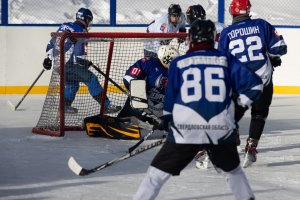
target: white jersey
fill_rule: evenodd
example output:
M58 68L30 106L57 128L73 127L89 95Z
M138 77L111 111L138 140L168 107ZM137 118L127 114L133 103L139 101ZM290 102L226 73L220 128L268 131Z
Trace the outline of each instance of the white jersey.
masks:
M215 46L214 44L215 49L218 49L218 43L220 35L223 29L227 27L225 24L218 22L214 22L215 24L216 29L216 33Z
M162 15L161 17L151 23L147 28L147 32L152 33L176 33L181 29L185 28L186 24L186 19L184 14L182 12L181 15L177 24L175 25L169 21L169 14ZM149 42L145 43L145 49L149 51L154 52L156 53L158 48L161 44L159 43L162 41L151 41L153 42Z

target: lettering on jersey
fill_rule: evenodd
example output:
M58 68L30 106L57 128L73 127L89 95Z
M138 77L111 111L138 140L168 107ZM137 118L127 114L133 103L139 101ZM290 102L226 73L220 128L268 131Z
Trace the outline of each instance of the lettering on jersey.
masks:
M167 27L167 24L165 23L163 23L160 28L160 29L163 33Z
M259 26L251 26L253 27L248 27L236 29L233 30L228 33L228 36L230 39L231 40L238 37L243 36L256 34L260 33L260 31Z
M193 57L188 57L179 61L178 60L177 67L181 69L187 67L188 67L191 65L201 65L199 64L206 65L216 65L226 67L228 66L227 62L227 58L223 56L191 56Z
M141 69L136 67L132 67L129 73L130 75L135 76L139 76L141 72Z
M183 130L229 130L229 127L227 125L211 124L212 125L206 124L176 124L176 127L178 127L178 129Z

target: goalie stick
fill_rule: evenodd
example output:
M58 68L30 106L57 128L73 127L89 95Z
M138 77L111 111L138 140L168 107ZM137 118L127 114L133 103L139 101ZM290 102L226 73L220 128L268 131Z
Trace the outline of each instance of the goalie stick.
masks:
M121 161L122 161L146 151L165 143L166 139L167 138L163 138L161 139L156 141L145 146L139 148L131 152L129 152L123 155L112 160L95 167L91 169L87 169L80 166L74 158L75 157L70 157L68 163L69 168L77 175L81 176L85 176L101 170L106 168Z

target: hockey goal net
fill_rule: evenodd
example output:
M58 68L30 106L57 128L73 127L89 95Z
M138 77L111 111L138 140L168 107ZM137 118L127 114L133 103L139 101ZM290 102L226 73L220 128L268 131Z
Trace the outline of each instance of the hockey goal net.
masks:
M76 38L77 41L84 40L87 59L91 61L95 65L87 69L95 74L103 89L102 96L102 100L107 96L111 104L117 106L123 106L127 98L126 90L123 84L123 77L127 69L139 59L144 58L144 49L157 50L159 45L163 44L167 44L176 46L181 54L184 54L187 46L183 43L178 43L179 39L185 37L186 33L110 33L106 32L100 33L72 33L72 37ZM95 100L90 93L86 84L82 82L79 83L79 88L76 94L75 99L72 103L72 107L78 111L74 113L66 113L64 91L66 84L66 63L72 55L72 47L69 51L64 51L65 47L65 42L70 35L59 33L53 33L50 35L56 39L54 50L60 53L54 54L52 74L41 114L36 126L32 130L33 133L52 136L64 136L65 131L83 130L83 121L86 117L104 113L104 103L100 103ZM117 116L118 112L106 114L112 116ZM82 73L85 73L83 68ZM70 79L67 83L70 84Z

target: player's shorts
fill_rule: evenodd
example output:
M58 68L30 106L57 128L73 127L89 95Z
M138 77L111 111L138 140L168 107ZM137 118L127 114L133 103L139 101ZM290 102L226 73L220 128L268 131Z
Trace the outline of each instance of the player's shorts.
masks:
M161 170L174 176L179 175L182 170L193 160L198 151L205 149L207 150L211 161L214 166L221 169L226 172L228 172L236 168L240 163L240 161L236 145L235 144L231 145L219 145L197 144L179 144L166 142L162 147L158 153L154 158L151 164L151 166L155 167Z

